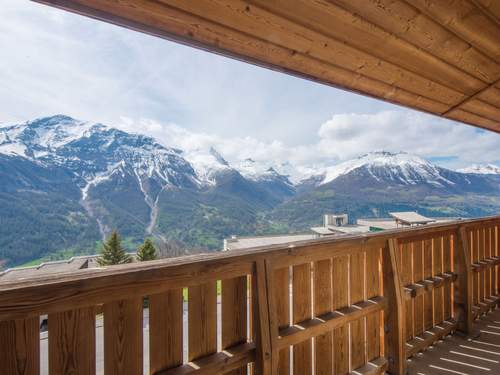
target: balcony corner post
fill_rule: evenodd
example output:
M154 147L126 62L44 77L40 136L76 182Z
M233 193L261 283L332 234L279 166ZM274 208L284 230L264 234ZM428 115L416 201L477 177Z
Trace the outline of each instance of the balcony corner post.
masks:
M455 271L458 276L458 287L455 288L455 308L458 325L458 330L468 335L473 333L473 316L472 312L473 302L472 298L473 282L473 272L471 264L471 256L465 229L462 225L457 228L456 242L454 240L454 251L455 249L454 265Z
M386 327L385 338L385 355L388 361L388 372L393 375L406 375L406 358L404 328L405 305L403 287L401 280L399 267L398 242L396 238L389 238L383 256L383 275L384 295L386 298L386 306L384 310L384 326Z

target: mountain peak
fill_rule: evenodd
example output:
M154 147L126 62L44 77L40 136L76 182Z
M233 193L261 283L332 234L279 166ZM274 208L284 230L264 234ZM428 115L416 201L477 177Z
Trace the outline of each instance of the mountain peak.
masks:
M461 173L475 174L500 174L500 167L493 164L479 165L481 164L475 164L468 167L456 170Z
M404 152L395 153L384 151L376 151L361 156L355 159L349 160L334 166L326 168L324 172L324 178L320 184L325 184L330 182L341 176L349 173L360 168L366 169L368 173L378 180L388 178L396 182L404 184L415 184L419 182L426 182L435 185L441 185L444 183L450 183L440 173L440 169L421 157Z

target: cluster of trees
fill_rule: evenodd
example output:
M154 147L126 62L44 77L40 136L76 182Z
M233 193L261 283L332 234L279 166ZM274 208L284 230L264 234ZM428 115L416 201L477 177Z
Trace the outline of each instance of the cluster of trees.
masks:
M117 231L113 231L109 238L103 243L102 247L101 254L97 261L100 266L104 266L120 264L124 264L132 262L132 257L125 250L122 246L120 237ZM157 251L151 239L147 238L141 246L137 249L136 258L139 261L147 261L157 259Z

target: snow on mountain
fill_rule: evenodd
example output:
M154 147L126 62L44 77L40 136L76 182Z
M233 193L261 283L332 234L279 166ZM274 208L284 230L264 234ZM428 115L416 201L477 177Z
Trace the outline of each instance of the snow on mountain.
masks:
M377 180L391 180L400 184L415 185L419 183L428 183L436 186L453 185L454 183L446 178L441 173L442 169L432 164L420 157L403 152L393 153L382 151L365 154L355 159L350 160L331 167L325 168L322 174L324 176L320 183L322 185L331 182L340 176L345 175L359 168L365 168L371 176Z
M197 150L184 151L182 154L185 159L191 164L201 184L213 185L216 184L216 178L218 174L232 169L227 161L212 147L208 150L196 149Z
M457 172L471 174L500 174L500 167L493 164L482 165L478 165L476 164L465 168L459 169L458 168Z

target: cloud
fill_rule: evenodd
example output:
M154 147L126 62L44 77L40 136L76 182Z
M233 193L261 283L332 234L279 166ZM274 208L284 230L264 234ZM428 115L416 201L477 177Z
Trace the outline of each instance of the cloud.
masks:
M409 110L385 111L373 114L363 114L355 113L334 115L331 119L320 126L318 133L320 140L318 144L318 151L322 154L338 159L350 158L362 153L374 150L405 151L436 160L451 167L472 163L480 163L496 161L500 160L500 136L491 132L479 130L475 128L432 116Z
M264 141L254 137L225 137L214 133L196 132L172 123L164 124L151 120L140 120L124 119L117 127L127 131L149 134L168 146L175 147L188 151L214 147L232 164L249 157L257 161L271 165L290 163L303 172L311 168L328 166L376 150L383 150L395 152L404 151L422 156L444 166L455 168L461 167L474 163L485 163L498 162L500 158L500 135L484 131L428 115L406 110L386 111L369 114L350 113L333 115L331 119L320 125L317 132L317 141L300 145L288 145L279 140Z
M271 164L291 163L302 168L329 165L373 150L408 151L452 167L459 167L474 163L499 162L500 136L382 102L197 50L28 1L2 0L0 11L0 43L4 58L0 59L0 101L3 107L0 122L19 122L46 115L61 113L85 120L96 121L128 130L152 135L166 144L184 149L216 147L227 160L234 162L248 157Z

